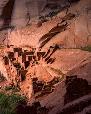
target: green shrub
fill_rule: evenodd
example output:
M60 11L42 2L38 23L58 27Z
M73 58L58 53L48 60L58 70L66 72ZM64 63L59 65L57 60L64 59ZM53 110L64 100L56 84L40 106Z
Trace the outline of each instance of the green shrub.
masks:
M12 86L6 86L5 89L7 91L12 89Z
M16 114L15 111L16 108L19 102L24 100L26 99L18 95L13 94L11 95L6 95L2 93L0 93L0 113L3 114Z
M82 47L81 50L87 51L91 52L91 46L85 46L87 47Z
M12 92L19 92L19 88L15 86L6 86L5 89L7 91L12 90Z

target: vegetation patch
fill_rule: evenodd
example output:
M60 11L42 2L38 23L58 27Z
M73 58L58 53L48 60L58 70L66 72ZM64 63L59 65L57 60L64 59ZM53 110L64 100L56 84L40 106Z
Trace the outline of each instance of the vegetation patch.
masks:
M0 49L3 49L5 46L1 44L0 45Z
M28 105L26 101L25 97L20 96L20 95L13 94L11 95L7 95L3 93L0 93L0 114L48 114L48 110L49 111L45 106L43 108L40 103L41 102L35 102L31 105L33 106Z
M91 46L85 46L87 47L82 47L81 50L87 51L91 52Z
M6 86L5 89L7 91L12 90L12 92L19 92L20 90L18 87L14 86Z
M5 95L4 93L0 93L0 113L3 114L16 114L16 110L15 112L17 106L19 102L26 101L24 100L26 99L21 96L13 94L11 95Z

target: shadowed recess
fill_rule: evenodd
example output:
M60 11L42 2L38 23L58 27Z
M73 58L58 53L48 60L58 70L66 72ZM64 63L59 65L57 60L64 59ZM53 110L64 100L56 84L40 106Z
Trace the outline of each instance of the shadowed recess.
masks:
M52 29L49 31L50 32L45 35L40 39L40 42L41 40L44 40L43 42L40 44L40 48L42 48L47 43L48 43L54 36L63 31L65 31L67 26L67 23L60 26L56 26L55 29ZM45 40L44 39L45 39Z

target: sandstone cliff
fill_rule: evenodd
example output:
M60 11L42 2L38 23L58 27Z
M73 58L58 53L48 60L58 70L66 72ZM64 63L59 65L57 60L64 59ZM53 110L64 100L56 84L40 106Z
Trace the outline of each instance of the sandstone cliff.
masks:
M50 34L49 32L54 28L57 30L55 31L55 30L51 32L56 32L56 31L59 32L55 34L56 35L51 36L50 40L45 44L43 48L49 47L49 46L57 43L57 44L61 45L65 48L75 48L84 47L88 45L90 46L91 44L91 31L90 27L91 25L90 21L91 15L91 8L90 6L91 2L90 0L86 1L84 0L82 0L77 3L69 7L67 11L65 10L61 11L58 15L51 18L52 19L44 23L40 22L42 25L40 27L35 24L34 26L34 24L30 26L25 28L19 29L9 32L8 33L8 41L9 45L18 45L16 46L25 45L29 45L39 47L41 44L40 39L46 34L50 36ZM62 26L64 25L64 28L61 27L62 30L58 31L57 29L57 25ZM71 17L72 16L74 17ZM46 37L45 38L46 40Z
M33 102L39 102L43 108L41 109L34 107L34 112L30 110L31 113L41 114L86 114L91 112L91 27L90 29L91 24L90 20L91 16L91 0L81 0L77 2L73 2L76 0L70 0L70 6L66 6L66 8L62 9L59 13L53 16L46 16L42 17L42 20L38 20L38 23L33 23L24 27L20 28L10 29L8 31L4 31L6 34L6 38L1 31L2 44L0 48L0 71L2 75L0 77L0 92L5 92L6 94L11 93L20 94L27 97L28 104L33 106ZM4 81L2 77L6 78ZM45 109L48 109L46 113Z

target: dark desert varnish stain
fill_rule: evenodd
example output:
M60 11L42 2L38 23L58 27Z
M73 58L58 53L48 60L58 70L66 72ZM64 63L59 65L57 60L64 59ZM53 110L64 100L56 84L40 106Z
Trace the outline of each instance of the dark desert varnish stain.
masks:
M3 20L3 24L1 28L2 29L4 29L10 26L12 17L12 15L14 7L15 0L9 0L3 8L2 12L1 17Z

